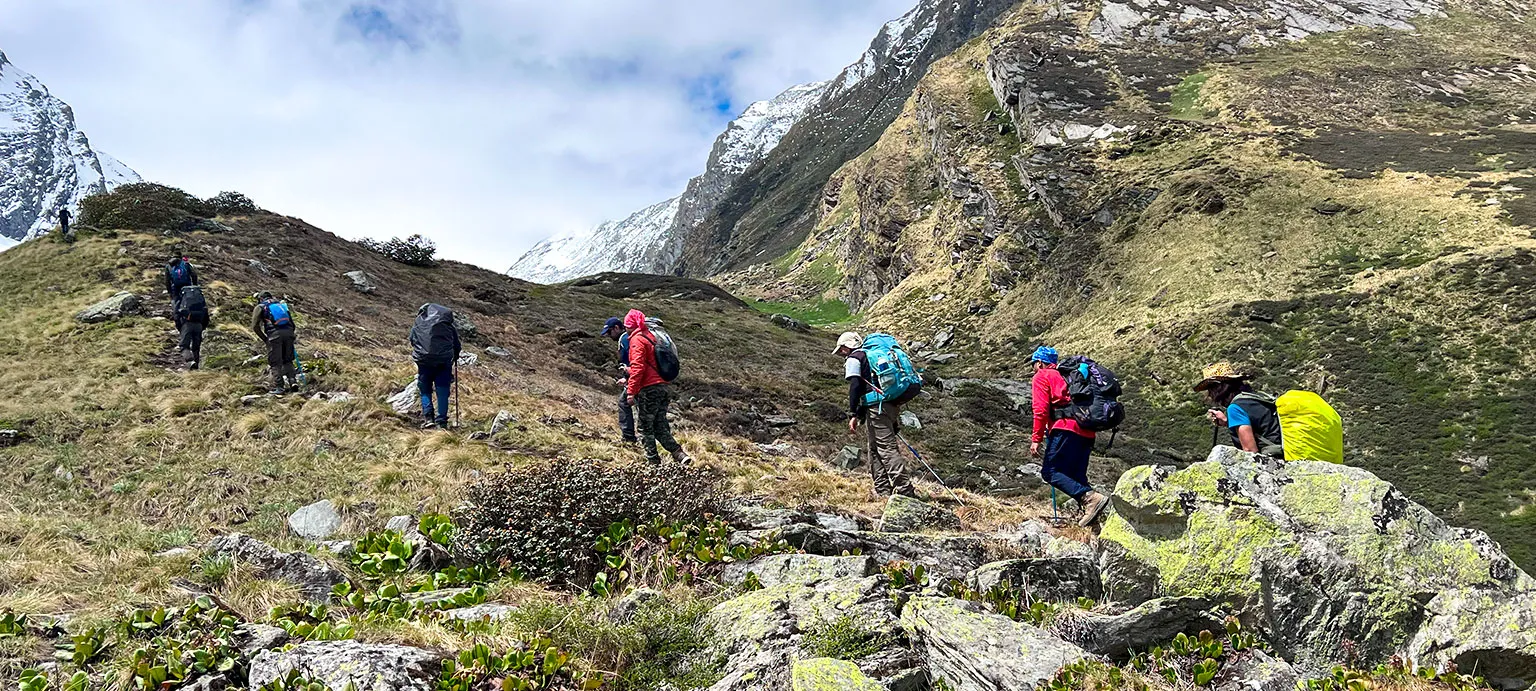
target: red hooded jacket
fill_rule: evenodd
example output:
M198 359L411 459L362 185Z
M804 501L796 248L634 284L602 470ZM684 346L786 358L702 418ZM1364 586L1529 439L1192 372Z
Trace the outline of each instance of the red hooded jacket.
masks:
M1083 429L1075 420L1068 418L1052 420L1054 406L1070 404L1071 400L1067 393L1067 381L1055 366L1041 368L1032 379L1032 394L1033 430L1031 441L1036 443L1044 441L1050 430L1065 430L1089 439L1095 438L1095 432Z
M646 324L644 315L637 310L632 310L625 318L625 325L630 330L628 374L626 385L626 391L629 396L633 397L646 387L667 383L660 374L657 364L655 351L656 343L655 338Z

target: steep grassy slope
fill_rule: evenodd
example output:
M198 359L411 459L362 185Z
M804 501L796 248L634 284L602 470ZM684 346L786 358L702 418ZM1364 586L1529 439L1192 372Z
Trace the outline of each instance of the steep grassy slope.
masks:
M1531 190L1536 181L1536 43L1525 4L1459 3L1415 22L1415 30L1358 28L1260 48L1229 49L1234 28L1167 44L1103 30L1106 15L1022 6L987 34L933 67L881 142L833 176L816 231L787 258L725 279L745 295L783 302L843 299L871 325L929 343L940 328L953 328L960 359L932 368L944 374L1025 376L1026 355L1038 342L1094 354L1129 378L1133 414L1116 451L1134 461L1198 459L1211 438L1190 385L1205 362L1230 358L1253 366L1263 388L1321 387L1345 416L1352 456L1450 519L1486 529L1527 567L1536 562L1536 431L1532 415L1536 260Z
M170 583L191 573L196 555L160 558L153 554L235 529L289 547L285 517L299 506L327 497L342 507L348 534L378 529L389 515L455 507L463 482L495 468L541 459L639 461L637 450L619 445L614 421L613 342L595 337L603 319L634 305L666 320L682 348L687 370L676 386L675 428L692 455L732 477L735 492L789 505L830 506L878 516L866 473L839 471L820 462L848 441L843 425L841 365L829 354L832 335L788 332L712 285L686 279L608 274L570 286L537 286L452 262L422 269L399 264L295 219L266 214L226 219L227 232L83 231L78 243L41 239L0 254L0 369L0 427L21 430L21 444L0 450L6 471L0 481L0 611L74 615L81 623L116 617L128 606L175 602ZM479 334L466 345L480 363L462 368L462 428L454 433L421 431L382 402L415 376L405 338L417 305L430 300L452 305L475 322ZM264 360L247 327L254 292L264 288L286 296L299 316L301 357L313 381L309 395L241 399L265 391ZM160 273L165 258L183 251L194 259L216 313L205 347L205 370L186 373L176 357ZM249 615L297 597L291 586L235 573L217 593ZM146 297L146 314L88 326L72 319L76 311L121 289ZM1039 508L972 497L969 517L982 526L1006 525ZM502 409L515 416L508 429L484 441L470 440ZM378 287L373 294L358 293L341 274L355 269L370 273ZM14 639L0 638L0 660L25 660ZM913 408L934 417L964 402L959 398ZM793 417L795 425L777 429L763 420L772 414ZM960 418L943 424L957 434L977 424ZM390 640L404 635L392 630L365 635ZM20 671L0 663L0 677ZM788 442L765 450L756 442ZM487 352L495 344L511 355Z

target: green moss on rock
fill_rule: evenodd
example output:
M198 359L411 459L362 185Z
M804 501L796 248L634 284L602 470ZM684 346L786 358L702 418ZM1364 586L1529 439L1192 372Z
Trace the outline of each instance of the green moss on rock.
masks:
M814 658L795 662L792 669L792 691L881 691L883 687L863 674L854 663L830 658Z

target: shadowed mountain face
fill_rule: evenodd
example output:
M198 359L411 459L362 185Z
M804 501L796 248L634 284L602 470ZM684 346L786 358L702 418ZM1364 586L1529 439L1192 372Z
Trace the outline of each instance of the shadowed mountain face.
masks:
M814 192L813 231L793 249L722 278L738 294L782 304L846 303L870 327L889 330L944 358L930 367L942 375L1026 378L1028 353L1039 343L1091 354L1126 378L1132 413L1114 449L1126 459L1182 461L1201 457L1212 442L1201 398L1189 390L1205 363L1234 359L1255 373L1258 387L1278 394L1293 387L1321 391L1345 417L1347 442L1360 463L1443 515L1486 529L1522 564L1536 563L1536 468L1530 367L1536 360L1536 304L1527 299L1535 265L1536 43L1528 3L1356 3L1244 2L1219 5L1106 3L1102 6L1020 6L983 35L933 66L880 140Z
M81 198L141 179L136 173L112 157L92 149L90 142L77 127L70 107L50 93L40 81L9 62L4 54L0 52L0 237L18 241L29 239L55 226L61 209L74 210Z

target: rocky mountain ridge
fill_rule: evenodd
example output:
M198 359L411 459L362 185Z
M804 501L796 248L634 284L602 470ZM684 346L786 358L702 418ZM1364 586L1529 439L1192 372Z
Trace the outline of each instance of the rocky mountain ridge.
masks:
M71 108L49 92L40 80L15 66L0 51L0 237L16 241L31 239L55 226L60 209L75 210L82 198L140 180L137 173L115 158L93 149L85 134L78 129Z

